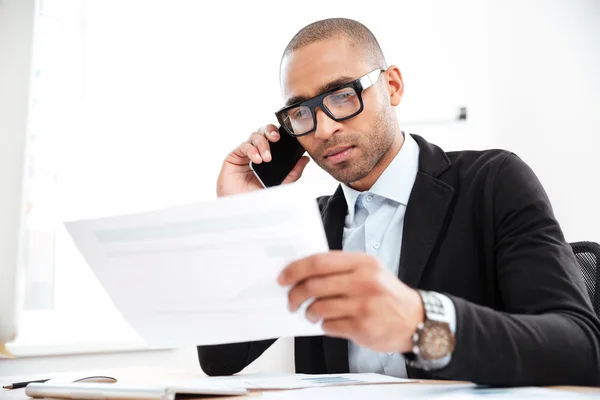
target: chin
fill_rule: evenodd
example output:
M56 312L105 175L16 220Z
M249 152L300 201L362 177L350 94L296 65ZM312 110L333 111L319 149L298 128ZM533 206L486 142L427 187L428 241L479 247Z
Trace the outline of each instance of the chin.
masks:
M347 185L354 182L359 181L369 175L370 170L358 169L356 165L348 164L347 168L344 166L333 171L327 171L331 176L339 182L343 183Z

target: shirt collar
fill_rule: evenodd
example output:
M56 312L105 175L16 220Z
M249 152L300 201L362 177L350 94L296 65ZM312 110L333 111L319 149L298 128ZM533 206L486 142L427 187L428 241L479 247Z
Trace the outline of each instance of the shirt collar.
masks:
M419 146L410 134L404 134L405 139L401 149L368 192L372 194L380 196L406 206L408 202L416 177L418 171L419 153ZM360 194L362 193L342 183L341 185L348 207L348 214L351 222L353 222L356 202Z

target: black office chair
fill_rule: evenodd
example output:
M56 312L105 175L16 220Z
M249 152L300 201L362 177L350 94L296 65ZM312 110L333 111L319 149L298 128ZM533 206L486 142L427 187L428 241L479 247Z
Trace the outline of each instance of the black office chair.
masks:
M586 287L591 299L594 310L599 317L600 315L600 246L598 243L586 241L570 243L571 246L583 275Z

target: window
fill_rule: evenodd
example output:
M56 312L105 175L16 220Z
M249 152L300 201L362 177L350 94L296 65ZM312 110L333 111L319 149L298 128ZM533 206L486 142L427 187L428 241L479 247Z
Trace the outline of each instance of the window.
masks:
M118 203L115 196L109 199L101 194L103 190L117 193L111 185L124 183L104 171L131 170L128 166L135 157L111 157L109 147L119 145L116 134L95 135L97 126L86 128L86 123L94 123L93 118L105 110L98 110L98 105L90 102L98 99L90 91L98 83L91 74L96 70L87 64L94 53L85 45L90 36L88 30L89 2L72 0L40 0L38 6L39 13L35 21L32 91L29 131L29 169L26 174L27 186L24 257L26 276L26 296L18 340L9 347L19 356L144 348L137 336L123 320L80 255L63 227L63 221L129 211L127 206L137 209L165 206L164 197L157 192L164 187L164 181L156 181L158 189L153 192L146 190L130 191L125 201ZM157 168L165 167L159 163Z

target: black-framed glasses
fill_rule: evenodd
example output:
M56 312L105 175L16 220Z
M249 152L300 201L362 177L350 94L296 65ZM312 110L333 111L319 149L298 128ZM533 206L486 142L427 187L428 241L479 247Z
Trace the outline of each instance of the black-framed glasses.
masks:
M284 107L275 113L280 125L283 126L290 135L295 137L307 135L316 130L316 107L320 108L328 117L336 121L344 121L357 115L363 111L364 107L362 96L362 92L374 84L385 70L378 68L355 80L310 99Z

